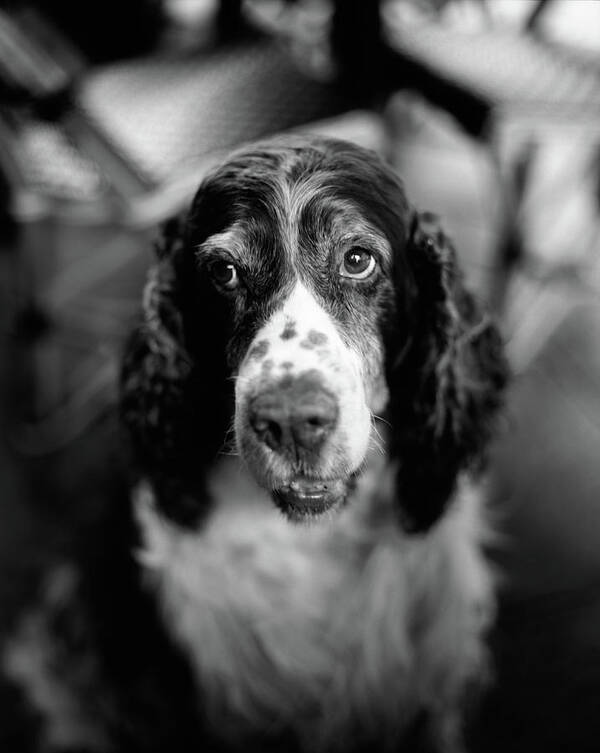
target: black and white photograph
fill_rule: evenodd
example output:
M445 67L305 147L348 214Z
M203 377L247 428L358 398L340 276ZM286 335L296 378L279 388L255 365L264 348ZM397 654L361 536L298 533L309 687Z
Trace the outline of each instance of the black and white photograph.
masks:
M595 753L600 749L600 0L87 0L6 0L0 3L0 752L19 753Z

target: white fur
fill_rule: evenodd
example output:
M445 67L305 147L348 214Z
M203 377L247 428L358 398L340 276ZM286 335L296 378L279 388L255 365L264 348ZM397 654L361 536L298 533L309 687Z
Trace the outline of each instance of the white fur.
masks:
M135 504L144 543L138 557L161 603L167 625L188 654L209 705L208 716L217 729L236 737L248 729L266 730L288 725L295 728L306 750L343 749L358 733L375 734L392 748L398 733L422 704L434 711L435 731L444 752L458 748L459 710L465 685L484 671L483 633L492 614L493 600L490 573L479 549L484 530L478 493L463 483L445 517L424 537L405 536L396 523L392 507L392 470L382 458L362 480L347 508L329 518L304 526L293 525L275 510L270 500L233 461L225 461L213 479L214 513L199 532L184 531L161 516L146 485L136 489Z
M235 425L238 444L257 477L268 485L274 477L281 486L290 472L288 466L276 454L261 446L258 458L256 452L248 451L244 437L248 430L245 409L247 398L255 393L266 378L272 384L285 375L296 377L313 370L320 372L322 385L338 398L339 418L335 430L327 440L327 446L321 453L319 472L322 478L347 477L361 465L368 449L371 427L371 416L366 398L363 360L358 352L343 342L332 318L322 307L311 292L302 283L297 282L285 303L257 333L248 351L249 355L240 367L236 381L236 408ZM267 342L270 347L264 360L252 359L253 344ZM327 338L322 345L305 347L309 333L317 333ZM291 339L282 339L281 335L288 324L293 326L296 334ZM266 374L264 367L265 360L271 361L272 367ZM264 466L264 452L267 462Z
M433 732L443 753L460 749L460 705L466 684L485 675L484 633L494 613L492 574L479 549L487 532L478 491L463 481L445 517L424 537L406 536L397 525L392 505L393 469L377 454L345 509L305 525L293 525L276 510L266 492L258 488L236 460L224 459L212 477L213 513L199 532L182 529L159 514L149 487L143 484L134 492L134 505L143 540L138 556L147 586L155 590L168 628L190 658L210 722L218 733L241 739L246 731L293 727L306 751L343 750L361 734L377 736L382 749L391 749L419 706L433 710ZM49 622L71 603L76 585L74 570L60 567L49 579L42 605L27 615L4 651L3 671L24 689L32 706L43 715L45 746L107 750L108 741L79 697L77 687L94 692L95 657L72 656L68 668Z

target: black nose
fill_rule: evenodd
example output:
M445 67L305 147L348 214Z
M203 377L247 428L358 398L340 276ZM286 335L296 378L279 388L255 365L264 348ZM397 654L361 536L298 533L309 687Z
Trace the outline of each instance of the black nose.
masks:
M295 378L287 377L263 390L249 403L249 422L259 440L277 452L288 452L295 453L299 450L314 451L320 447L335 427L338 415L338 408L336 398L323 388L318 372L310 372Z

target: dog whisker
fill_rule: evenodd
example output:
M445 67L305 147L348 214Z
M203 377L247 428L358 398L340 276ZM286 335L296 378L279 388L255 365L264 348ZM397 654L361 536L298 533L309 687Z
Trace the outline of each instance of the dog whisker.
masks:
M105 605L97 613L111 652L123 662L126 685L107 692L106 729L124 738L134 726L142 737L129 747L143 753L160 743L165 718L172 729L195 735L187 747L200 750L207 739L238 753L251 741L264 741L264 749L315 752L400 749L404 732L429 727L413 746L462 751L460 700L484 673L485 634L493 615L493 577L482 547L487 525L479 487L467 471L488 440L503 383L500 339L463 283L454 247L430 214L414 210L395 171L374 154L350 143L315 137L288 136L245 147L206 176L186 214L168 224L143 297L144 328L135 334L123 368L122 413L145 477L132 493L137 529L124 550L112 552L102 539L97 542L110 565L93 577L120 577L117 567L138 543L141 578L91 583ZM41 687L57 690L58 715L46 725L58 737L76 729L62 748L89 748L80 728L103 713L100 704L69 713L74 690L104 686L87 679L88 666L104 668L106 655L62 665ZM140 658L162 682L151 712L131 723L129 709L149 708L146 694L128 699ZM65 696L59 681L70 665L85 668L85 678L77 668ZM33 649L23 652L46 672L53 665ZM176 645L175 672L170 672L167 636ZM142 620L148 636L131 649ZM28 664L21 660L15 672L27 681ZM61 595L56 615L71 613ZM131 612L139 608L141 587L145 589L142 615ZM147 610L148 596L155 598L157 609ZM210 420L231 409L226 421Z
M392 424L386 419L374 413L371 413L372 418L375 420L387 425L390 428L392 428Z
M381 437L371 434L369 441L369 447L374 449L378 451L381 455L385 455L386 453Z

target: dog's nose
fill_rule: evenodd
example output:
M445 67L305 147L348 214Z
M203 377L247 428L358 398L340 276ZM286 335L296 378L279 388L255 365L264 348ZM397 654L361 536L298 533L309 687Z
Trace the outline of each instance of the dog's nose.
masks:
M336 398L325 390L317 374L310 373L294 378L288 377L265 389L251 400L249 407L249 422L258 439L277 452L301 450L315 451L320 447L335 427L338 415L338 408Z

